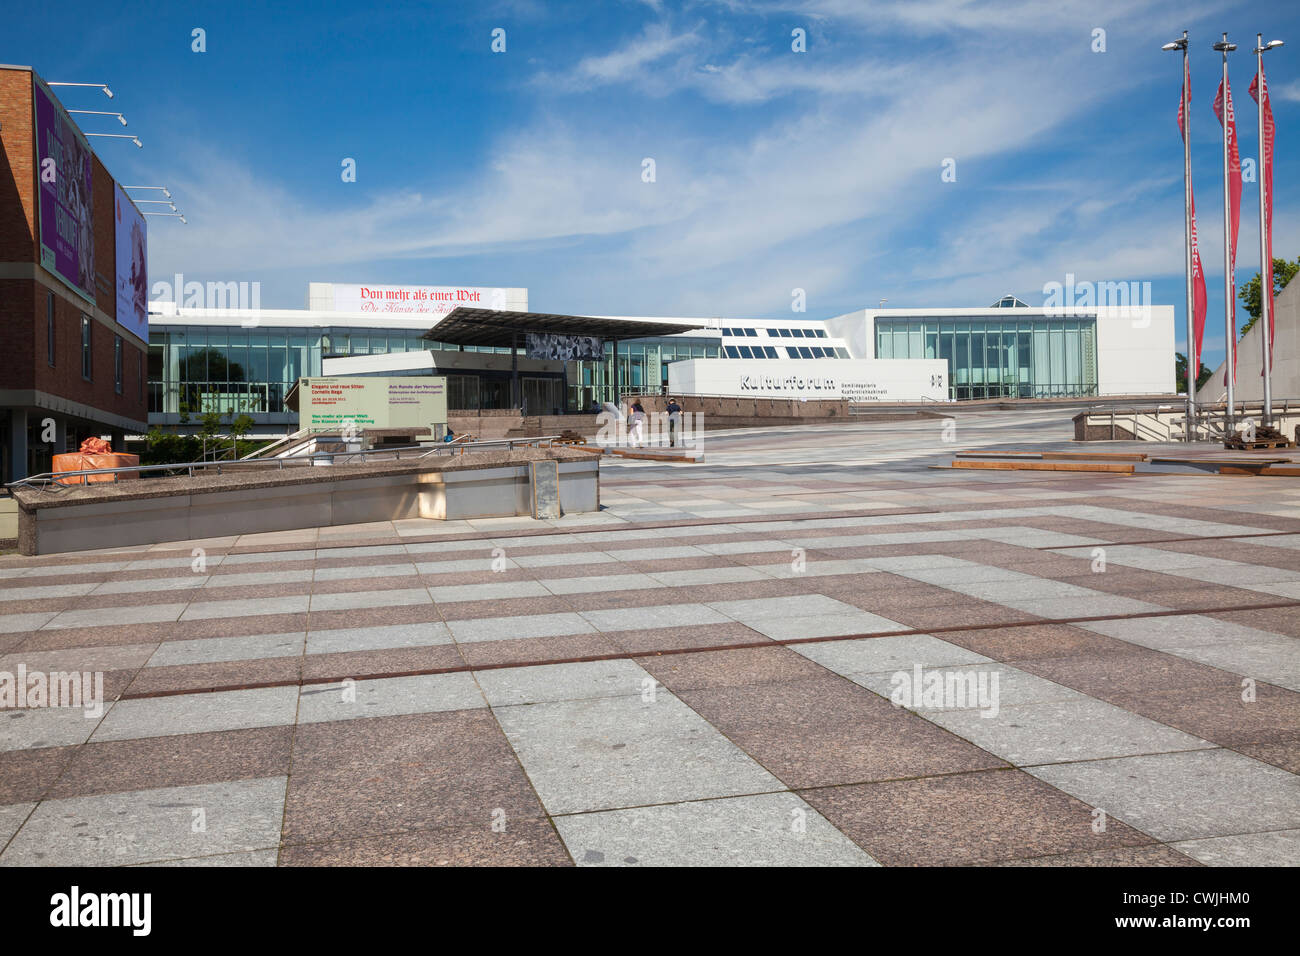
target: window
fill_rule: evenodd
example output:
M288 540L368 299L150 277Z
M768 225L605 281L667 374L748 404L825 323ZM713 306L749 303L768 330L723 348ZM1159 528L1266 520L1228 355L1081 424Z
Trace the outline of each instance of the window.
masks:
M53 291L47 291L47 362L50 367L55 367L55 299Z
M757 330L753 328L744 328L744 334L749 337L757 337Z
M732 335L732 330L729 328L722 328L721 331L722 335L729 337Z
M87 315L81 314L81 364L82 378L91 382L93 369L92 364L92 320Z
M724 351L727 357L732 358L738 358L739 354L735 346L725 346Z
M780 337L792 337L792 333L790 329L782 328L778 330Z
M836 347L835 352L837 357L846 359L850 358L850 354L846 348L840 347Z
M827 338L827 332L823 329L816 329L815 332L816 337L821 338Z
M773 359L779 358L775 349L775 348L768 346L762 346L763 350L765 354L766 358Z
M741 357L746 358L754 358L750 347L745 346L738 347Z
M120 336L114 336L114 363L115 385L115 393L119 395L123 393L123 359L122 340Z
M799 353L800 357L807 359L813 357L809 348L800 345L797 349Z

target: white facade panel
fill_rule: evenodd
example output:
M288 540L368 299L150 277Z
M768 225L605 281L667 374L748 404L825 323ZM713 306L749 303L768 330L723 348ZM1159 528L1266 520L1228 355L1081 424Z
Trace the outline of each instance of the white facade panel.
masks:
M670 394L765 398L846 399L853 402L948 401L947 363L941 360L764 360L695 359L672 362L668 367Z
M1173 306L1150 305L1137 307L1105 306L1077 310L1079 315L1095 317L1097 332L1097 363L1098 395L1169 395L1177 392L1174 380L1176 334ZM1060 310L1040 308L984 308L980 309L937 308L933 309L863 309L826 320L825 325L829 335L844 342L854 359L874 359L876 354L875 320L920 317L955 317L1048 320L1061 319Z
M1148 306L1143 308L1102 307L1097 309L1097 355L1098 389L1100 395L1167 395L1176 393L1175 378L1175 319L1173 306Z

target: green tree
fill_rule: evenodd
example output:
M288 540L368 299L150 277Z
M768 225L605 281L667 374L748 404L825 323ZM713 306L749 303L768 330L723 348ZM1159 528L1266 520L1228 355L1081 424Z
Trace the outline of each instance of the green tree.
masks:
M1187 370L1187 357L1181 353L1176 353L1176 373L1175 384L1178 389L1186 388ZM1202 362L1198 371L1196 385L1198 389L1213 376L1213 371Z
M256 424L255 420L251 416L241 413L232 420L229 432L235 447L235 458L239 457L240 448L239 447L241 438L249 433Z
M221 413L209 412L200 416L199 436L202 443L203 455L206 460L209 442L214 440L222 430Z
M1261 314L1261 275L1258 271L1249 281L1240 287L1238 298L1242 301L1250 319L1240 328L1240 334L1244 335L1258 320ZM1281 292L1300 269L1300 256L1293 262L1278 258L1273 258L1274 286L1274 298Z

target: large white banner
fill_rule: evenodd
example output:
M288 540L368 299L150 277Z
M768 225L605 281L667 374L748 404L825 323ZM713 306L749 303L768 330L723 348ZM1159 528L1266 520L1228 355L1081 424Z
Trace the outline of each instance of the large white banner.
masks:
M766 360L696 359L668 364L670 393L738 397L815 399L844 399L855 403L932 400L945 402L948 397L947 364L945 360L917 359L870 360Z
M510 289L482 287L392 286L344 285L334 284L333 289L335 311L343 311L444 316L459 306L486 309L505 310L511 308Z

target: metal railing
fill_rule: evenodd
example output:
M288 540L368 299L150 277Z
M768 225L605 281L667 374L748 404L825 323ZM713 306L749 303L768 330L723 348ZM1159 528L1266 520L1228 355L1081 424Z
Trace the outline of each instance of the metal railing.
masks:
M90 483L85 481L70 481L66 479L84 479L90 476L111 476L114 483L124 475L142 475L155 472L183 472L191 478L197 473L214 472L218 475L263 468L283 471L287 467L306 467L344 464L380 455L391 455L393 460L401 460L404 451L408 460L417 460L440 454L464 454L465 450L504 446L510 451L517 446L534 445L550 448L561 436L524 437L459 443L440 443L432 446L423 444L376 448L354 451L320 452L289 458L254 458L223 462L207 461L157 464L43 473L7 483L6 488L24 487L56 492ZM179 477L175 473L163 477Z
M1190 423L1184 405L1165 400L1145 405L1115 406L1095 405L1086 410L1088 425L1109 425L1112 439L1117 439L1116 427L1126 429L1136 440L1169 442L1180 441L1222 441L1237 430L1237 426L1250 418L1261 423L1263 415L1263 401L1238 402L1234 416L1228 416L1225 403L1210 403L1198 406ZM1300 407L1292 409L1290 400L1278 400L1271 403L1271 417L1274 422L1298 414Z

